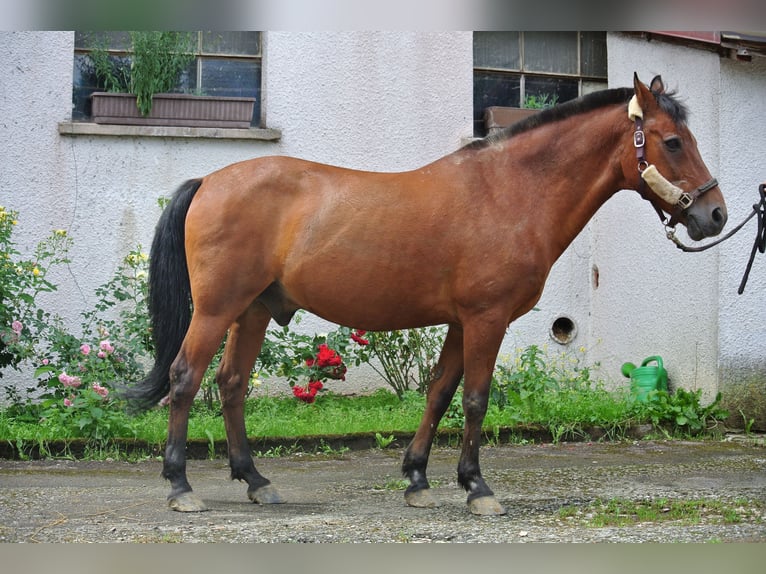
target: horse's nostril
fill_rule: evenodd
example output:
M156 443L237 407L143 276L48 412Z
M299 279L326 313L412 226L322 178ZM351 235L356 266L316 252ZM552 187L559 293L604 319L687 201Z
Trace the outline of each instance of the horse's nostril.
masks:
M722 226L726 222L727 218L726 214L720 207L716 207L712 212L712 218L715 223Z

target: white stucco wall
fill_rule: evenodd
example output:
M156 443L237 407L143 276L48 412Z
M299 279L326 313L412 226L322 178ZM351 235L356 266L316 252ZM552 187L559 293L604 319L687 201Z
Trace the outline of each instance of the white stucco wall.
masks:
M684 254L667 240L653 210L634 193L623 191L605 205L594 220L592 261L600 270L600 287L593 291L591 332L592 358L614 373L625 359L635 361L654 354L662 355L674 384L690 389L703 388L703 396L709 400L718 388L719 369L743 356L747 364L763 366L766 346L764 306L757 301L763 291L764 269L756 264L746 298L735 295L754 234L754 225L729 242L704 253ZM613 86L630 84L634 70L645 83L660 73L669 89L675 89L691 111L689 124L698 141L699 150L710 171L718 178L729 208L729 227L741 221L755 201L757 184L765 175L757 160L766 143L762 128L765 109L763 59L747 63L721 59L716 53L612 33L608 39L609 83ZM685 231L678 235L689 242Z
M664 229L652 207L633 191L622 191L610 200L598 214L594 222L592 263L599 270L599 287L593 290L591 335L593 348L592 358L601 362L607 372L619 374L620 365L627 360L637 363L648 356L661 355L673 384L690 389L702 388L708 396L715 390L717 371L718 334L718 250L697 254L684 254L666 239ZM711 173L718 174L719 58L717 54L619 35L610 35L608 39L609 86L632 85L634 70L645 84L660 73L668 89L675 90L690 110L689 124L698 141L699 150ZM678 236L688 240L685 231L679 226ZM728 183L721 179L722 190Z
M742 231L720 246L719 307L719 363L720 387L731 404L730 410L738 414L740 407L750 417L757 417L762 428L766 428L766 305L763 300L766 289L766 256L757 252L743 295L737 293L753 244L756 226L753 220ZM726 195L729 199L729 215L732 224L739 223L749 212L758 199L757 189L759 184L766 183L766 83L766 58L756 58L751 63L723 59L721 63L720 132L721 152L720 175L727 183Z

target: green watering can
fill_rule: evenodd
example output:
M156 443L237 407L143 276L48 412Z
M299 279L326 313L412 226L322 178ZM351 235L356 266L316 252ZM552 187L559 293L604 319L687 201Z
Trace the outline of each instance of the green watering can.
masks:
M663 362L661 356L651 356L643 360L640 367L635 366L633 363L627 362L623 364L621 370L623 375L631 379L631 391L640 402L648 402L650 391L656 390L667 391L667 372L663 366ZM657 363L652 365L649 363Z

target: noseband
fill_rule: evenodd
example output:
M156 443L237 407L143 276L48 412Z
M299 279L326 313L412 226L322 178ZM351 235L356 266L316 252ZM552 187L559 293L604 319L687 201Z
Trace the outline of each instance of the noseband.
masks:
M685 192L680 188L671 183L661 175L654 165L649 164L645 157L645 135L643 129L643 114L634 95L628 105L629 118L634 121L635 126L633 139L638 166L638 171L641 177L638 192L644 195L646 183L660 197L675 207L668 221L660 207L654 206L662 223L667 227L674 228L685 210L689 208L700 196L718 185L717 179L713 178L689 192Z

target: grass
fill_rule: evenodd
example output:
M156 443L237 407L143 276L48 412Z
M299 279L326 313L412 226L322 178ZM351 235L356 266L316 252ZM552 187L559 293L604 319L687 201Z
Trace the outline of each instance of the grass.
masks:
M738 499L731 501L704 498L687 500L676 500L663 498L637 501L621 498L598 499L584 507L570 505L564 506L559 511L559 519L582 521L585 525L594 527L627 526L643 523L675 522L681 525L710 524L737 524L745 521L762 523L763 502L754 500Z
M378 448L384 448L393 441L393 433L413 433L417 428L425 406L425 396L409 391L400 399L390 391L380 390L368 396L348 396L325 393L319 395L315 403L307 404L290 397L265 396L248 399L245 410L246 428L249 437L279 437L284 440L312 436L367 434L375 436ZM552 441L590 439L594 429L599 429L599 437L608 440L625 438L627 430L636 424L650 422L652 412L630 400L627 394L595 388L583 389L561 389L557 392L546 392L501 406L495 402L490 403L483 428L491 436L497 436L498 429L513 429L520 425L535 426L550 433ZM16 444L18 451L27 450L34 444L45 454L45 446L48 442L74 438L51 421L41 420L32 412L21 413L8 409L0 412L0 440ZM124 430L113 438L129 439L134 438L157 450L164 444L167 434L167 409L157 409L132 418L124 414L126 424L116 426ZM226 440L224 424L219 408L210 409L200 400L194 407L190 416L188 439L208 442L212 455L215 444ZM441 428L461 428L464 423L459 393L441 423ZM91 449L97 458L98 451L110 452L111 444L94 441ZM676 436L689 436L678 431Z
M291 397L260 397L248 400L245 411L247 434L252 437L280 437L284 438L362 433L379 433L381 449L391 432L415 432L425 405L424 396L408 392L401 401L393 393L382 390L371 395L354 397L331 394L321 394L313 404L302 403ZM57 426L31 416L21 417L8 410L0 411L0 441L50 441L70 437ZM167 409L156 409L129 419L131 432L120 434L115 438L135 438L150 444L164 444L167 433ZM190 414L188 438L192 440L219 441L226 440L224 422L219 409L210 410L199 401Z
M608 391L601 382L592 380L590 371L569 360L563 363L533 346L523 352L514 367L500 366L493 383L483 429L491 442L509 434L513 437L530 429L545 433L555 442L566 440L619 440L627 437L636 424L651 424L658 436L669 438L710 435L727 413L718 407L720 394L710 406L700 405L700 391L692 393L678 389L672 396L661 392L651 401L642 404L626 390ZM277 439L282 449L306 437L340 437L352 435L374 435L376 448L385 448L395 441L395 434L410 434L417 429L425 407L425 396L414 391L405 391L400 397L385 388L369 396L345 396L323 391L311 405L297 400L291 396L261 396L248 399L245 408L245 425L249 438ZM72 438L86 438L88 456L95 458L120 457L120 439L132 439L146 445L149 453L160 452L166 440L168 409L156 409L133 418L116 409L103 409L96 424L77 427L81 411L75 411L73 417L55 418L42 405L13 404L0 412L0 442L12 445L17 453L50 457L50 444L58 441L57 452L62 453L61 440L65 441L64 456ZM214 456L226 439L224 423L218 403L201 400L195 403L189 420L188 439L208 444L208 456ZM458 391L440 424L441 429L463 428L462 391ZM332 440L335 450L340 442Z

